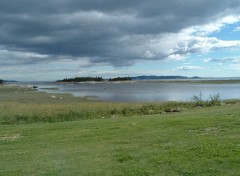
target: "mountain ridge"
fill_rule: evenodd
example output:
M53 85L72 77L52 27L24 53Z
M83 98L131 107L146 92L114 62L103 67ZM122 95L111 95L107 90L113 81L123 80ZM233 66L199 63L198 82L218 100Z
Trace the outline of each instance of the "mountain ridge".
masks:
M192 77L180 76L175 75L177 76L165 76L149 75L140 75L142 76L131 77L133 81L134 80L140 80L155 79L201 79L200 77L196 76Z

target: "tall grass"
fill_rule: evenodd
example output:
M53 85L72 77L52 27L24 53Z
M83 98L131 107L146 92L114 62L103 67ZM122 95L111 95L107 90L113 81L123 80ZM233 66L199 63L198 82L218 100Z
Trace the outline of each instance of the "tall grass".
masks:
M77 103L73 103L69 105L61 104L53 104L15 103L9 103L0 104L1 115L0 116L0 120L2 124L16 124L23 123L46 122L53 122L68 121L89 119L112 118L116 118L128 116L139 115L162 114L169 112L177 112L181 111L186 108L192 108L192 103L176 102L155 103L145 104L135 104L107 103L83 102Z
M194 106L206 107L213 106L217 106L221 105L220 95L219 93L215 95L210 95L208 100L204 101L202 97L203 97L202 93L200 92L198 96L197 95L193 95L192 99L194 104L196 105Z

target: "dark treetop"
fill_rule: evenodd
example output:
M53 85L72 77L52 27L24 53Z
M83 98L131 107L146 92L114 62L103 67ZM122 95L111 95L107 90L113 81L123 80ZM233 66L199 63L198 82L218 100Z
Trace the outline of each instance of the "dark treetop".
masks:
M118 77L116 78L110 78L109 81L131 81L133 79L129 77Z
M80 82L95 81L100 82L104 80L102 77L77 77L73 78L66 78L62 80L58 80L57 82Z

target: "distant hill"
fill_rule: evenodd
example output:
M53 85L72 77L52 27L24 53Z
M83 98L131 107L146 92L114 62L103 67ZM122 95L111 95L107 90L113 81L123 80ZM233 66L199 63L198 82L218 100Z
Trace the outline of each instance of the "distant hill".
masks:
M19 81L11 80L2 80L5 82L17 82Z
M0 84L11 82L17 82L19 81L11 80L6 80L0 79Z
M132 80L148 80L163 79L199 79L201 78L196 76L194 77L177 76L161 76L151 75L149 76L144 75L140 76L132 77Z

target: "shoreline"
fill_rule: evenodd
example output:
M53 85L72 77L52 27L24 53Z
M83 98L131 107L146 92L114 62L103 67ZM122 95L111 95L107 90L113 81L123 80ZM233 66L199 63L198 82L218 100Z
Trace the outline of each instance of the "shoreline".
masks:
M145 80L141 81L128 81L106 82L75 82L60 83L46 82L29 82L10 83L5 85L22 87L23 88L33 88L33 91L40 92L44 92L52 94L57 93L57 94L68 93L75 97L85 98L90 97L96 101L109 102L118 102L127 103L131 102L133 103L144 102L148 103L161 102L176 101L189 102L194 95L199 95L200 91L203 95L203 99L207 101L210 95L215 95L220 94L221 100L236 99L240 98L238 93L237 93L240 87L240 80Z
M140 80L122 81L100 81L102 82L97 81L93 81L77 82L50 82L53 84L90 84L102 84L104 83L109 84L114 83L112 84L117 84L126 83L124 84L133 83L178 83L195 84L240 84L240 79L155 79L150 79L148 80Z

